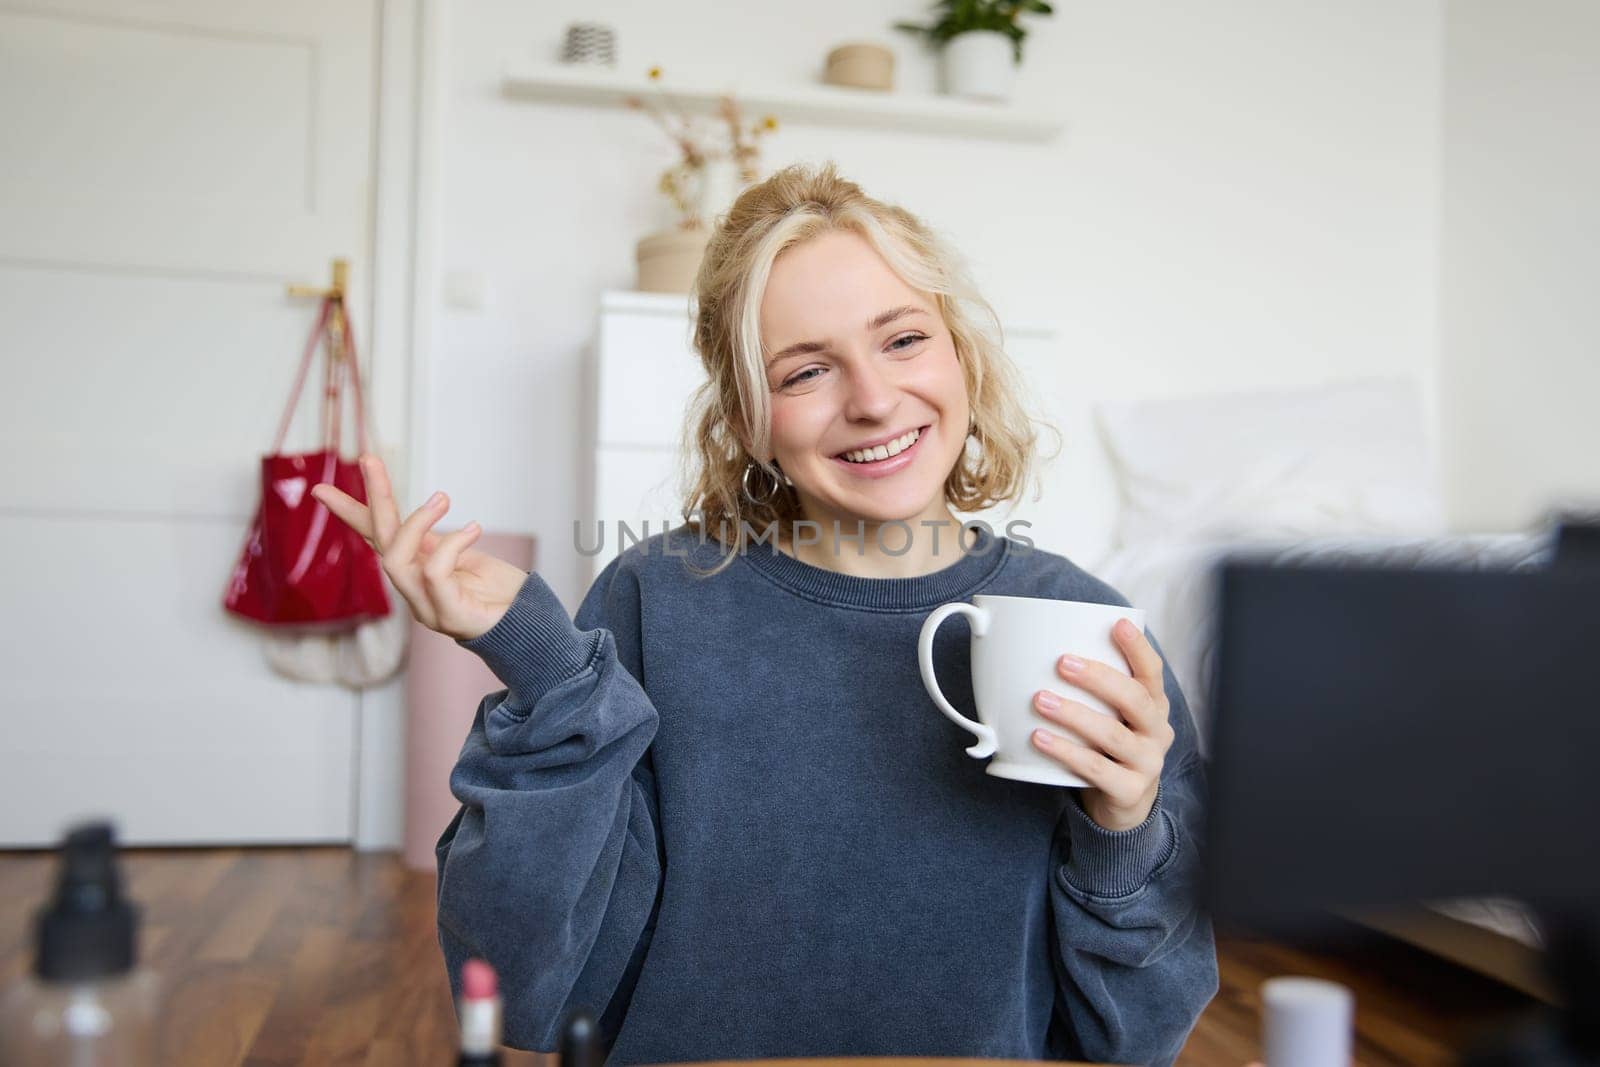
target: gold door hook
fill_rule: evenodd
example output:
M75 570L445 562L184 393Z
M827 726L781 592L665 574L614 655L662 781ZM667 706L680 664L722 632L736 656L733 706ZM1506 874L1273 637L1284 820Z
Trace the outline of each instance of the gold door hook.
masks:
M332 283L330 287L324 288L312 286L292 284L288 286L288 294L292 297L312 297L320 299L328 297L343 300L347 289L349 266L349 260L342 258L337 258L332 261Z

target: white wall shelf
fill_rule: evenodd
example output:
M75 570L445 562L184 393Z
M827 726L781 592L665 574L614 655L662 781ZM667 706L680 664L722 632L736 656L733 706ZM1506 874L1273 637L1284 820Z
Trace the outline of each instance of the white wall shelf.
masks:
M1045 142L1057 137L1065 123L1057 116L1013 107L943 96L850 89L825 85L799 85L780 87L685 85L668 82L654 83L643 77L629 77L612 71L548 65L510 69L503 78L503 91L513 98L595 106L623 106L628 97L650 95L659 85L684 107L700 113L714 112L723 93L734 92L748 119L771 113L782 123L787 122L971 136L1014 141Z

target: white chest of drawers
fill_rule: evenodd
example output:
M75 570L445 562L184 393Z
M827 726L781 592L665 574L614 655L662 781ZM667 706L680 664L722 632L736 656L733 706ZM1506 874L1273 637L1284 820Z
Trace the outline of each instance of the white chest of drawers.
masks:
M650 536L683 522L683 500L677 480L680 439L692 392L706 377L692 347L688 297L623 291L602 293L596 345L590 365L586 433L585 503L576 541L588 562L590 582L617 554L624 535Z

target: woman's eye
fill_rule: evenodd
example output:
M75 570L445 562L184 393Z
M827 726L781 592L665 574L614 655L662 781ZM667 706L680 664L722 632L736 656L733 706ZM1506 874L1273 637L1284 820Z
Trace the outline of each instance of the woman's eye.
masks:
M808 376L814 373L821 374L821 368L812 367L782 382L785 387L797 384L802 384L812 379Z
M825 368L817 367L810 367L781 382L780 389L808 383L823 372ZM927 336L919 333L910 333L895 339L890 343L889 348L890 352L898 352L905 351L917 343L927 340Z

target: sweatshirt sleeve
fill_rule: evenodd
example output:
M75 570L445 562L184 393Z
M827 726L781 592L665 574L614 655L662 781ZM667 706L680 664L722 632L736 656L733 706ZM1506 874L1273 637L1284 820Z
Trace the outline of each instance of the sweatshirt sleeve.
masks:
M504 618L483 635L457 643L479 655L507 688L485 695L450 778L451 790L462 806L436 845L438 931L453 991L459 997L461 964L473 955L487 960L498 972L504 1004L504 1042L513 1047L555 1052L567 1014L581 1006L597 1018L606 1050L615 1041L653 931L665 859L658 830L659 810L650 751L659 716L640 685L638 579L618 559L607 566L590 590L573 621L538 573L530 574Z
M1175 739L1167 755L1152 814L1140 826L1114 833L1101 828L1086 815L1075 790L1067 801L1053 841L1050 891L1056 943L1057 1023L1066 1029L1057 1042L1066 1058L1160 1066L1173 1064L1200 1014L1218 990L1218 969L1210 920L1200 909L1204 782L1205 773L1192 716L1169 665L1164 682ZM1146 632L1159 654L1161 646Z

